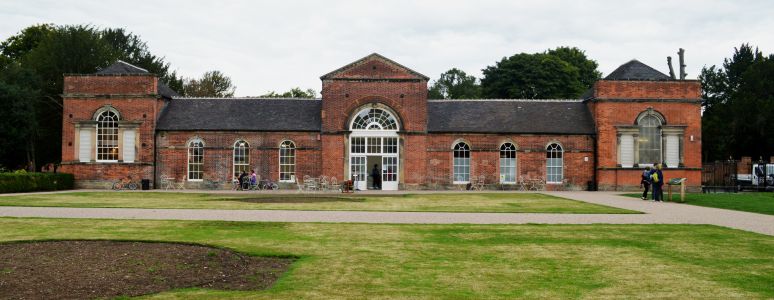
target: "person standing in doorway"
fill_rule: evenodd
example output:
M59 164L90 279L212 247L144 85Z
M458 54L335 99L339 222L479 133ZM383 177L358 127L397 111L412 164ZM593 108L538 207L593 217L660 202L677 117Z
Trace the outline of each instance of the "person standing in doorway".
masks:
M372 184L374 189L380 190L381 188L381 173L378 167L378 164L374 164L373 168L371 172L371 176L373 177L373 182Z
M653 190L652 191L654 201L659 202L663 202L663 190L662 188L664 183L664 179L662 170L662 166L660 163L655 165L655 169L651 173L651 178Z
M641 188L645 188L641 198L643 200L647 200L648 198L648 192L651 185L650 176L651 172L651 168L650 166L646 166L646 167L642 174L641 175Z

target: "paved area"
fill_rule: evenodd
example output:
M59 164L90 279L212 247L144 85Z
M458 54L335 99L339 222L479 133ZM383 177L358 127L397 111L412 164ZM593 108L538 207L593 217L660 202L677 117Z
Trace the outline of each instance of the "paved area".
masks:
M454 213L432 212L377 212L355 211L308 211L286 210L221 210L199 209L142 209L120 208L72 208L50 207L0 207L0 216L5 217L85 218L119 219L199 220L254 221L277 222L342 222L365 223L394 223L453 224L457 223L478 224L597 224L711 224L774 236L774 216L752 213L674 203L656 203L623 196L607 192L546 192L549 194L581 201L643 212L645 214L560 214L538 213Z

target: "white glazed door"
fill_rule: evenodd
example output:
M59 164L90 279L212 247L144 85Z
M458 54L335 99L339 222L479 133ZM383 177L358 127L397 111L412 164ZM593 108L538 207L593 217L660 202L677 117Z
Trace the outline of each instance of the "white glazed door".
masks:
M398 157L394 156L383 156L382 159L382 190L398 190Z
M350 175L350 179L352 179L354 183L354 188L358 190L367 190L367 180L368 178L366 172L366 156L352 156L350 163L351 170Z

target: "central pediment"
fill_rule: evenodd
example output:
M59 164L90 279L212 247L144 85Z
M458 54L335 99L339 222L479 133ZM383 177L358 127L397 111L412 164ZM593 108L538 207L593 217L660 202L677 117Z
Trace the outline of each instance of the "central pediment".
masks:
M323 80L424 80L426 81L430 79L422 74L406 67L377 53L374 53L320 77Z

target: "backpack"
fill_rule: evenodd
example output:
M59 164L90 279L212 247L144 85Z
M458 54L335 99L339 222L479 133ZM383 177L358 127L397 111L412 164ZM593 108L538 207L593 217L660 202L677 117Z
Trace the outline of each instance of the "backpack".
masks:
M660 181L659 177L658 172L654 172L651 176L653 183L658 183Z

